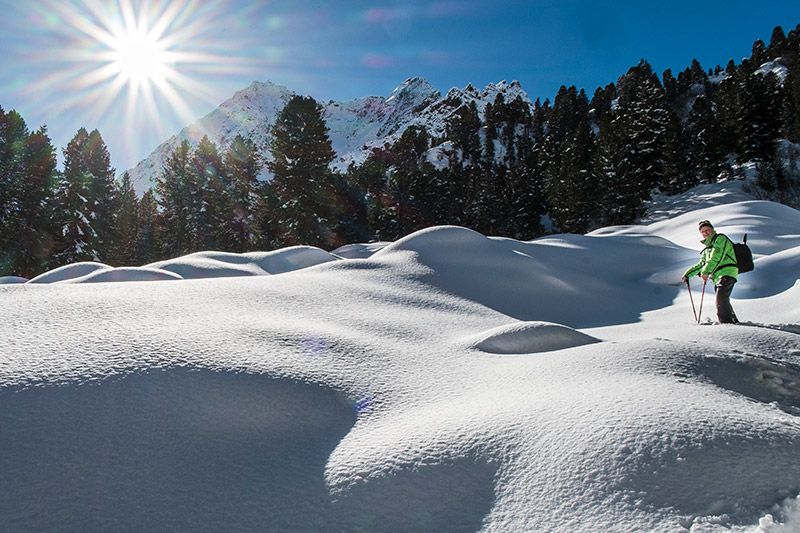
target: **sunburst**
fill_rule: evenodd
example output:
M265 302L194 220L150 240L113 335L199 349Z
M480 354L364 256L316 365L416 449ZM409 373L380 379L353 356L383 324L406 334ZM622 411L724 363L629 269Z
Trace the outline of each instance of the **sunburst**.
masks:
M45 0L37 7L50 40L57 39L58 43L31 55L34 60L54 66L50 74L30 87L31 96L40 98L49 113L80 115L82 123L127 127L141 135L130 135L128 149L134 152L141 148L142 136L162 139L173 133L176 123L185 125L197 119L197 108L218 105L222 96L209 81L209 74L216 76L254 72L254 63L237 53L237 35L222 35L218 30L220 26L235 26L235 18L243 18L245 14L230 9L229 3L218 0L167 0Z

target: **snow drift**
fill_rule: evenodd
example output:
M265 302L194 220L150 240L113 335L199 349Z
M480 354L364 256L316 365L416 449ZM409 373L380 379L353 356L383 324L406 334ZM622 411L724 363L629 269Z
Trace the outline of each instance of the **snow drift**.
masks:
M799 213L775 204L738 199L719 189L710 203L702 200L711 191L698 189L659 208L667 217L624 228L609 228L586 236L560 235L524 242L486 236L458 227L429 228L374 251L357 247L358 260L319 255L272 270L259 259L204 253L190 261L186 271L148 265L196 278L221 272L221 277L171 282L17 284L0 286L0 521L10 529L333 530L356 531L780 531L800 527L796 510L800 484L800 288L796 263ZM722 232L753 234L758 263L734 288L736 314L751 325L696 327L680 273L698 257L696 220L711 218ZM703 317L714 316L708 293ZM254 264L269 275L251 275Z

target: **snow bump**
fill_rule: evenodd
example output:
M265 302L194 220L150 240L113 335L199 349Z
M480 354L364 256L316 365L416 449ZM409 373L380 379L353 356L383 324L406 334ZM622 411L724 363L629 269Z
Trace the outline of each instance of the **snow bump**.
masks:
M469 344L472 348L492 354L521 354L547 352L559 350L600 342L601 340L563 325L547 322L526 321L514 323L497 327L481 333L469 339Z

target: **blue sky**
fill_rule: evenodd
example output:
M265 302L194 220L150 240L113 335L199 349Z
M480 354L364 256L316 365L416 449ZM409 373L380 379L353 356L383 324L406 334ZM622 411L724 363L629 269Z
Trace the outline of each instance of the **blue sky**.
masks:
M443 92L470 83L480 88L491 82L518 80L532 98L553 98L560 85L575 85L591 94L597 86L613 82L644 57L660 74L665 69L682 70L696 57L706 69L748 56L754 39L768 40L777 24L787 32L800 22L800 3L796 0L675 2L511 0L298 1L174 0L170 2L121 0L0 0L0 107L19 111L33 130L45 123L59 153L79 127L98 128L109 146L114 165L120 173L142 159L161 142L255 80L272 81L321 100L345 100L371 95L387 95L408 77L421 76ZM154 35L166 68L138 79L118 66L119 41L132 28Z

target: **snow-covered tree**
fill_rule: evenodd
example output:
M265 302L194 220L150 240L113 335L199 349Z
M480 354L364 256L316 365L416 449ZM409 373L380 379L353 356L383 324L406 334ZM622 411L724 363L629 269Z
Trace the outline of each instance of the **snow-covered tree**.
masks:
M23 118L13 110L7 113L0 107L0 275L16 275L32 277L44 270L50 263L50 258L53 248L55 228L52 223L51 209L56 177L56 163L54 150L44 127L30 133Z
M302 244L324 246L330 241L331 206L326 193L329 189L331 175L328 166L335 156L322 113L322 107L311 97L294 96L277 116L272 132L271 150L272 158L268 166L273 175L272 185L280 206L275 224L279 232L278 240L285 245Z
M63 151L64 169L56 193L55 218L60 228L57 238L55 259L58 264L89 260L96 261L108 260L113 253L116 230L114 226L114 214L117 208L116 184L114 180L114 170L110 164L110 155L100 133L95 129L90 133L81 127Z

